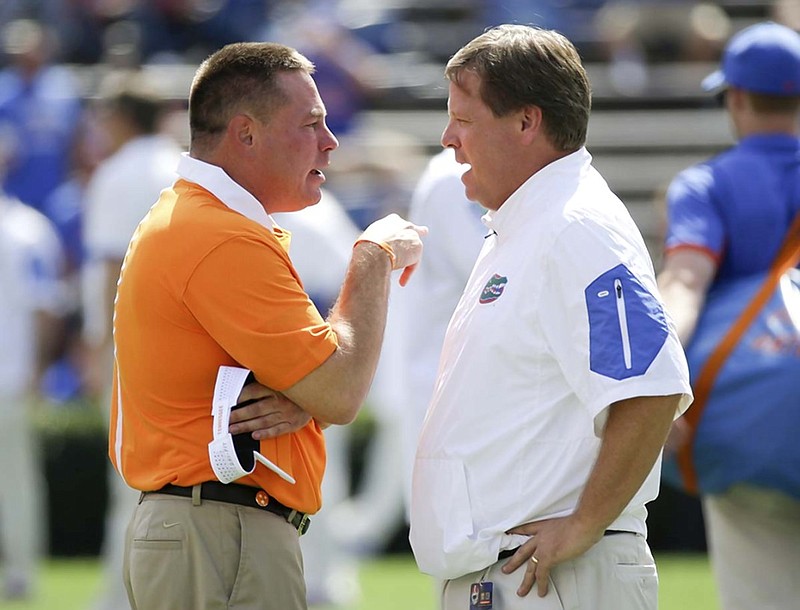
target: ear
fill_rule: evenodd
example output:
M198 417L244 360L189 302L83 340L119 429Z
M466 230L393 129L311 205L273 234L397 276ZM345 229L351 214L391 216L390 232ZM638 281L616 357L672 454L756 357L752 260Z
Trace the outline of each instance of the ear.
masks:
M533 142L541 132L543 120L541 108L537 106L526 106L519 111L520 123L520 132L523 138L523 142L526 144Z
M726 92L726 104L729 109L733 111L742 109L749 105L750 98L749 98L747 93L743 90L735 87L729 87Z
M248 147L253 145L254 139L254 121L248 114L236 114L229 122L227 130L228 134L232 141L238 145Z

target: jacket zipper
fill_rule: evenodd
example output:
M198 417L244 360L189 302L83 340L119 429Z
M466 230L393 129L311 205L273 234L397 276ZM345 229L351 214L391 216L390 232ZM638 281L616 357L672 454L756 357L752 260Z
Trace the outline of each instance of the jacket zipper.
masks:
M614 286L616 298L617 311L621 334L624 363L626 369L629 370L632 368L632 361L630 340L625 301L621 279L614 280Z

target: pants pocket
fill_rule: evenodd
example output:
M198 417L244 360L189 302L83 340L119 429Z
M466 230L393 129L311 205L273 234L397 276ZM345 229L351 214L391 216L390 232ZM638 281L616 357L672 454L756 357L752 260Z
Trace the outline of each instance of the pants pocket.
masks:
M189 545L183 517L179 509L174 511L175 502L147 501L136 508L128 532L125 579L132 605L136 610L192 610L195 601L196 579L192 571L188 553Z
M148 551L159 551L182 550L183 546L182 540L158 540L134 539L132 542L132 549Z
M658 578L655 564L616 564L614 572L616 576L620 599L619 610L641 610L657 608L658 598Z

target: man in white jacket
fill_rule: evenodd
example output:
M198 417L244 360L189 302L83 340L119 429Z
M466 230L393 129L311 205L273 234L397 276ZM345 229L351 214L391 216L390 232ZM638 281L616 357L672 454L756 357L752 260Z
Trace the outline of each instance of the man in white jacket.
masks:
M646 247L627 210L596 171L584 146L591 101L589 82L575 47L557 32L516 25L490 29L457 52L447 65L449 119L441 144L455 150L456 161L470 165L462 177L467 196L489 210L483 220L490 231L446 333L436 386L419 441L412 484L411 543L421 570L443 580L440 603L445 610L492 608L499 610L588 607L598 610L656 609L657 571L646 541L645 504L658 494L660 453L673 419L687 408L691 397L686 361L674 328L663 311ZM527 595L535 584L539 596Z

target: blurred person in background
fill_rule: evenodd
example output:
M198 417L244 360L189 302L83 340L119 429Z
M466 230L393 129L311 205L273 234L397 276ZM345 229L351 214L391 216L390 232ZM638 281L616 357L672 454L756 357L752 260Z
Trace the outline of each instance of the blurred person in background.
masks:
M85 382L89 395L101 405L110 404L113 355L111 330L114 299L121 266L129 242L139 222L158 198L161 191L175 180L181 149L171 138L160 131L165 102L157 84L141 72L110 72L101 87L95 110L103 133L109 156L97 166L86 187L83 234L86 259L83 269L83 338L86 349ZM104 563L103 592L96 606L100 610L117 610L129 607L122 579L124 533L139 495L127 486L109 464L109 501L102 554ZM102 408L105 417L109 410Z
M86 399L85 374L85 346L81 337L83 322L83 309L81 301L82 275L84 259L83 225L86 187L95 168L107 153L100 128L92 112L83 112L70 165L71 171L66 181L59 185L45 200L42 211L52 222L60 238L65 256L64 283L67 313L64 339L60 357L45 373L43 390L51 402L58 405L76 404Z
M0 543L2 550L3 598L11 600L28 598L33 594L37 579L37 566L46 538L46 502L40 452L33 429L33 415L42 400L39 390L44 372L54 358L62 337L63 293L61 281L65 261L57 233L46 217L13 197L0 193L0 335L3 344L0 353L0 463L4 464L0 472ZM2 156L0 156L0 175L2 171Z
M150 0L139 3L132 15L141 29L143 57L150 63L195 63L200 61L212 51L232 42L257 40L258 33L268 18L272 0L216 0L212 2L205 0Z
M800 0L773 0L770 4L768 18L771 20L786 26L796 31L800 31Z
M413 472L410 539L419 568L441 580L440 605L445 610L495 603L505 610L580 606L584 599L596 610L655 609L658 603L657 569L646 540L646 503L658 496L661 450L673 419L687 408L691 395L685 356L659 301L652 264L642 238L628 212L595 169L584 145L591 106L590 85L576 48L558 32L519 25L504 25L486 31L459 50L447 64L449 120L441 139L443 147L454 148L456 161L470 165L462 177L467 197L485 206L488 235L446 332L436 385L420 436Z
M327 462L322 487L324 504L314 521L314 526L301 539L304 561L304 573L309 607L329 606L349 608L357 604L359 591L355 558L336 540L336 528L343 524L335 522L334 509L349 496L352 482L350 463L350 426L330 426L325 431ZM274 218L281 227L291 232L292 238L289 255L303 282L303 286L319 312L329 312L333 306L345 276L353 244L360 232L335 197L328 190L323 190L320 202L297 212L274 214Z
M409 192L400 193L398 175L404 162L399 157L406 153L398 148L386 150L402 139L403 134L364 133L359 129L361 114L380 93L374 78L380 70L380 54L367 42L359 37L341 21L340 1L283 0L274 4L262 35L262 39L275 41L298 49L315 64L315 81L328 110L327 122L339 141L336 167L329 173L327 187L338 198L358 227L363 229L371 222L389 212L405 213ZM402 201L402 209L391 207L397 200ZM377 148L373 142L380 142L385 148ZM383 162L390 155L392 160Z
M105 133L92 109L87 109L81 116L70 166L71 170L66 179L48 195L44 202L42 211L53 223L60 237L65 252L67 263L67 275L72 285L74 281L77 295L79 290L79 275L84 262L83 230L86 189L90 179L99 163L108 155Z
M430 232L425 241L425 255L415 271L415 281L393 295L386 333L386 344L375 384L386 389L391 410L384 416L385 423L376 440L384 454L380 461L387 466L379 471L380 485L373 485L377 496L385 501L402 498L403 511L398 520L408 525L411 496L411 479L418 438L434 387L442 343L448 323L464 288L487 231L479 219L485 210L467 199L460 178L467 166L457 163L452 149L446 149L430 158L414 188L408 213L413 222L427 226ZM364 514L396 514L396 509L381 504L378 511L368 511L376 502L366 496L362 502L345 503L340 510L347 518L348 532L376 532L375 518L358 517ZM381 374L384 369L389 373L381 384ZM361 542L369 537L362 533Z
M393 305L397 310L398 323L388 331L397 334L401 352L399 360L404 395L403 408L399 410L403 485L406 508L410 505L411 477L418 438L427 408L434 389L440 354L446 328L465 286L488 231L480 219L486 209L467 199L461 177L468 166L456 162L453 149L445 149L430 160L418 181L412 196L409 217L415 223L428 226L430 231L425 243L425 256L417 268L415 281L397 295Z
M76 82L68 69L50 63L55 42L51 33L33 20L22 19L9 22L0 32L3 52L11 64L0 73L0 146L7 158L7 166L2 185L7 194L17 198L41 211L47 197L67 178L82 110L82 104Z
M133 17L138 7L145 4L139 0L47 0L35 2L23 0L27 5L26 10L20 12L20 16L34 19L44 27L56 33L58 38L57 59L64 64L93 65L104 61L104 39L108 29L125 20Z
M566 3L561 0L504 0L500 2L493 0L480 0L478 4L482 20L488 27L504 23L535 23L541 27L557 30L568 36L572 34L571 30L573 26L568 8L575 6L598 6L606 0L572 0Z
M667 190L668 219L663 267L658 280L666 305L674 319L681 342L688 346L697 330L709 292L722 285L768 271L800 208L800 34L776 23L760 23L741 31L731 38L722 57L722 66L702 83L705 89L720 95L738 142L732 149L680 173ZM712 566L724 610L795 607L800 596L800 583L792 568L800 563L800 490L777 487L775 478L763 474L761 479L740 480L726 488L701 495ZM690 433L683 418L675 422L672 436L674 444L686 443ZM731 405L728 418L745 418L760 406L752 403L744 412ZM797 378L796 390L785 406L788 412L797 413L800 382ZM714 455L703 458L722 463L732 456Z
M270 0L216 0L211 2L204 0L55 0L29 3L22 12L58 30L60 39L60 56L65 63L91 65L104 61L107 51L107 30L123 27L136 37L142 63L179 64L199 61L212 51L229 42L255 39L269 13Z
M632 96L640 95L663 86L651 73L651 67L668 62L708 62L717 58L731 30L731 22L725 10L716 3L687 0L646 0L635 2L624 0L611 0L603 5L596 14L594 24L612 86L618 94Z
M264 39L273 40L295 47L315 64L315 78L322 97L326 102L329 126L341 142L349 136L356 125L359 112L365 108L370 97L378 93L370 78L376 66L373 60L378 54L367 42L359 38L339 20L338 2L314 0L285 0L275 4L263 34Z
M357 481L351 465L354 436L350 426L330 426L325 431L327 462L322 488L325 504L314 520L314 526L301 539L309 607L334 607L348 609L357 605L360 597L359 560L383 549L401 524L399 435L397 426L398 414L406 406L401 397L402 384L397 355L397 339L403 333L396 311L396 302L416 282L416 278L404 290L392 292L383 345L375 376L364 406L373 425L363 453L363 466ZM334 303L346 271L353 243L360 231L347 214L340 202L327 190L323 190L322 198L318 204L290 214L274 214L275 221L292 233L291 260L303 281L303 286L321 313L329 311Z

